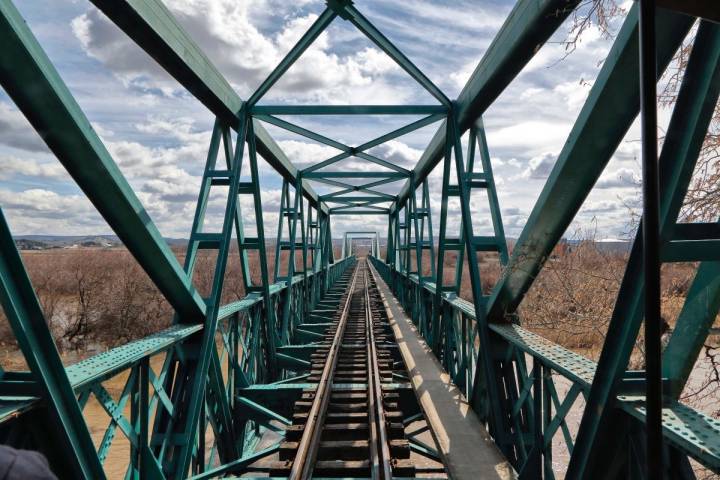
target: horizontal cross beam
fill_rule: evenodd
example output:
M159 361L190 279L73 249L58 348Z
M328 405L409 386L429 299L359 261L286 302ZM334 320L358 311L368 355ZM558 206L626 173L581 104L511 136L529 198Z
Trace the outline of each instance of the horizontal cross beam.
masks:
M389 213L389 209L373 210L360 209L362 210L347 209L346 207L338 207L336 208L331 208L330 213L334 215L386 215Z
M251 115L430 115L447 113L448 109L444 106L424 105L299 105L257 106L251 108Z

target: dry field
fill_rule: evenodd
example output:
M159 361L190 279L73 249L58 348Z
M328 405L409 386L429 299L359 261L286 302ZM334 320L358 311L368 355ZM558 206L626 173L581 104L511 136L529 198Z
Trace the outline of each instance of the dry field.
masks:
M98 352L150 334L168 326L172 318L172 310L157 289L127 251L122 248L22 251L25 263L64 361L69 364ZM584 242L573 246L557 249L548 261L523 302L519 313L524 326L565 347L596 360L599 355L627 260L627 253L606 251L593 242ZM711 336L700 356L684 398L686 402L716 417L720 417L720 351L715 338ZM670 264L663 267L662 303L663 315L672 329L693 277L694 264ZM0 311L0 366L12 370L24 369L24 365L6 321ZM235 251L228 266L223 298L227 302L244 297L239 260ZM503 271L496 255L480 254L479 259L484 292L489 293ZM207 294L212 278L215 258L205 253L199 257L193 282L203 295ZM98 444L109 421L101 407L92 400L84 411L93 436ZM128 446L119 435L106 464L121 477L128 457ZM104 384L111 394L119 394L125 380L123 374ZM455 257L451 254L446 258L444 276L448 284L455 275ZM466 265L463 271L461 297L471 300L469 278ZM641 367L641 338L631 361L631 368ZM257 280L260 274L257 256L250 256L252 277ZM274 265L274 254L270 247L268 260L271 276ZM579 404L570 415L579 422L581 411ZM184 262L184 251L176 250L180 262ZM429 258L425 258L425 273L429 273ZM159 355L153 363L162 361Z

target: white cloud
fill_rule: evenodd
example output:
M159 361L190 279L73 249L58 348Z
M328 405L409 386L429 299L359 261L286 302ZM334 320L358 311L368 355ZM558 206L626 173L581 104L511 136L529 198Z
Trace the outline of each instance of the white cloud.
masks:
M580 109L584 103L590 90L589 85L583 82L564 82L557 85L554 89L555 92L561 94L565 99L567 105L570 110L575 111Z
M58 179L68 179L69 177L62 165L56 160L52 160L48 162L39 162L34 159L0 155L0 178L5 179L13 178L16 175L32 176L47 179L51 178Z
M548 177L554 166L557 159L557 155L552 153L546 153L530 159L528 167L523 173L523 177L533 179L544 179Z
M318 16L311 14L288 19L279 31L268 34L261 32L251 19L250 14L268 8L262 0L239 2L228 0L179 0L168 4L169 8L190 35L224 75L246 97L264 80ZM404 96L400 91L378 77L389 73L398 72L400 68L382 52L374 48L365 48L345 57L334 54L329 32L324 31L267 95L277 99L291 94L294 101L301 99L334 103L347 103L339 99L349 98L356 103L400 102ZM136 46L99 11L93 8L72 21L73 31L87 53L109 67L126 85L151 90L157 90L168 96L176 95L183 91L156 63Z
M487 129L488 144L493 152L503 148L511 148L515 151L521 151L528 156L538 154L553 149L557 149L565 143L570 129L570 124L531 120L527 121L520 121L509 126L498 129Z
M4 102L0 101L0 144L16 149L34 152L48 152L48 148L20 111L12 107Z
M83 214L87 214L93 211L93 207L84 195L61 195L51 190L39 189L30 189L20 192L15 192L7 190L0 190L0 204L4 209L13 210L22 210L23 214L28 216L54 219Z
M627 168L623 168L610 172L606 172L601 176L596 185L595 188L603 189L614 188L638 188L641 183L641 179L635 171Z

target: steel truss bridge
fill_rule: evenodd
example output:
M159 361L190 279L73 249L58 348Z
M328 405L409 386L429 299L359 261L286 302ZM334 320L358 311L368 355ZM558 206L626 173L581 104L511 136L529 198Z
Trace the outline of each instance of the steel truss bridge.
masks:
M180 265L51 62L10 0L0 0L0 84L174 308L172 327L64 368L4 216L0 222L0 300L30 371L3 371L0 380L0 427L3 443L44 452L58 477L105 479L104 461L116 436L125 436L130 445L126 478L201 478L257 472L306 479L334 447L312 433L328 427L340 376L361 383L346 396L360 395L373 432L361 442L373 451L371 477L408 476L420 471L393 471L386 456L399 457L408 449L437 461L442 453L404 433L403 426L424 416L412 394L393 402L383 397L393 379L408 379L383 320L383 309L366 293L375 282L388 284L423 338L503 455L522 478L694 478L691 460L717 473L720 469L720 421L681 404L678 399L720 307L720 231L715 223L678 223L678 217L720 90L720 9L714 1L643 0L632 6L514 249L508 253L482 119L483 114L580 3L576 0L519 0L457 99L450 99L348 0L328 0L326 9L252 96L243 101L159 0L90 0L216 117L184 265ZM523 329L517 308L638 114L643 132L643 221L633 246L598 363L594 362ZM272 106L257 103L332 21L349 21L438 101L430 105ZM349 146L286 121L282 115L410 115L422 118L362 145ZM385 255L381 258L375 232L344 236L348 255L354 235L374 239L370 267L351 256L333 257L330 219L346 214L383 215L389 220ZM668 346L660 353L659 266L668 262L697 262L697 270ZM695 41L661 150L657 148L656 81L693 27ZM373 147L433 123L438 127L417 165L410 171L369 153ZM341 150L339 155L299 170L262 125L270 124ZM264 234L257 156L268 162L283 179L279 229L274 244ZM246 298L225 305L220 301L229 255L240 255ZM206 298L193 288L193 272L200 250L217 253L212 288ZM487 191L493 235L476 235L468 198L474 190ZM205 231L202 224L211 189L220 186L228 191L221 231ZM108 414L108 426L100 445L94 445L82 412L92 395ZM475 254L496 251L505 273L487 295ZM467 265L474 302L458 298L462 276L444 273L449 255ZM646 371L628 371L628 361L645 318ZM439 219L432 219L428 176L436 167L443 169ZM333 170L332 165L350 157L373 164L372 172ZM460 202L460 235L448 234L448 198ZM567 468L553 464L553 439L562 438L570 455ZM119 399L112 397L103 383L125 372L128 379ZM566 417L572 406L585 404L579 430L570 429ZM239 197L252 199L255 224L244 225ZM258 462L278 454L291 463L262 470ZM250 253L257 252L261 278L251 278ZM337 188L319 196L312 182ZM277 261L272 273L266 255L272 247ZM564 394L554 384L560 377L571 386ZM463 152L461 136L468 135L469 148ZM343 374L342 365L361 372ZM150 361L161 358L159 371Z

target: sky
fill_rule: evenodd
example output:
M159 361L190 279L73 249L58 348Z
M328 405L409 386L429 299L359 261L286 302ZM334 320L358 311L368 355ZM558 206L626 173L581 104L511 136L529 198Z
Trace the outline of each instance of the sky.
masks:
M25 0L15 3L162 234L167 237L188 238L214 120L213 115L86 0ZM568 56L563 42L571 26L568 20L483 115L506 236L517 238L548 176L612 43L594 27L584 31L575 50ZM244 100L251 95L324 8L324 0L166 0L169 9ZM354 4L449 97L455 99L513 7L511 1L437 1L409 0L405 2L358 0ZM96 235L112 231L0 87L0 204L15 234ZM433 98L349 23L339 17L259 103L264 105L313 104L437 104ZM639 204L639 129L635 122L565 236L593 236L598 239L626 238ZM297 117L282 118L354 147L421 117ZM433 124L375 148L369 153L408 169L414 166L439 124ZM293 162L301 169L336 155L339 151L270 125L265 126ZM282 179L262 160L260 170L265 229L268 238L275 236ZM334 217L332 227L335 237L349 230L374 230L386 235L386 215ZM491 227L487 199L480 191L472 197L473 220L479 235ZM226 193L218 190L211 197L205 229L211 231L220 225ZM441 169L437 167L429 179L435 232L439 223ZM330 169L383 170L349 158ZM450 233L458 229L458 205L450 202ZM251 220L252 203L243 196L243 214ZM381 187L390 194L399 192L402 181ZM328 193L334 188L312 183L317 192ZM623 19L618 17L610 27L617 32ZM661 111L661 124L669 115Z

